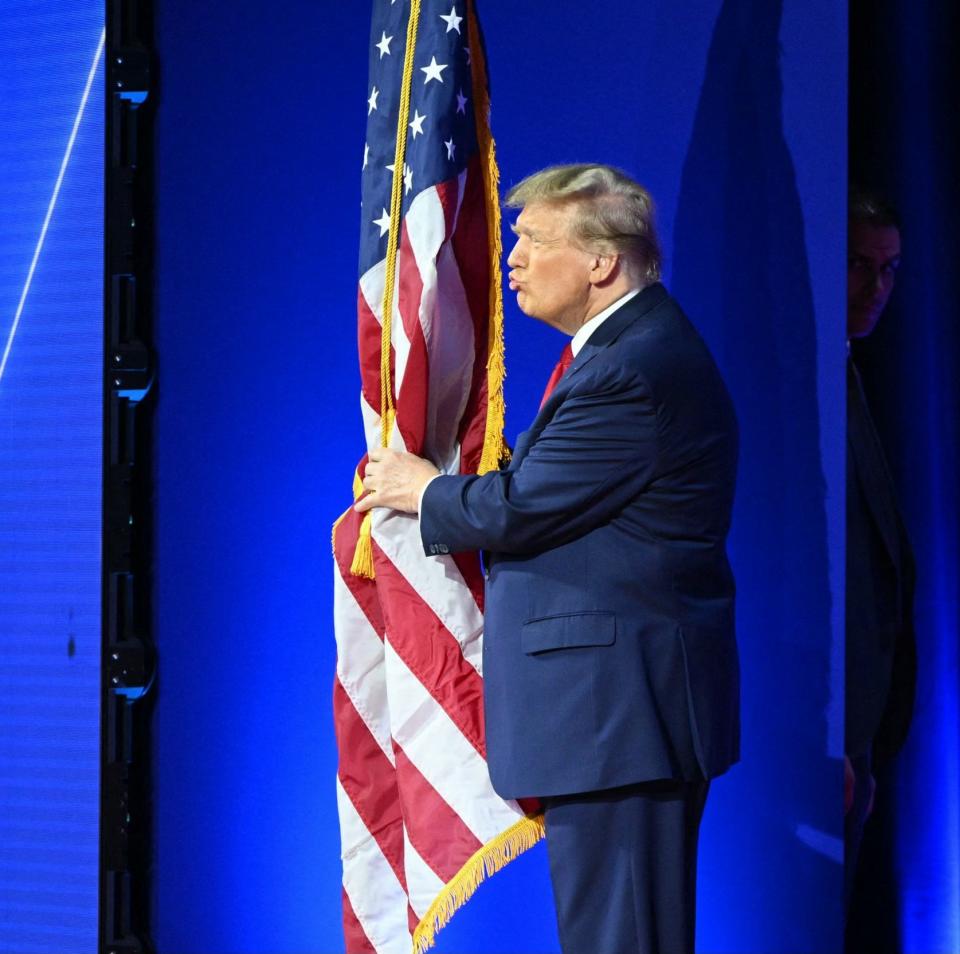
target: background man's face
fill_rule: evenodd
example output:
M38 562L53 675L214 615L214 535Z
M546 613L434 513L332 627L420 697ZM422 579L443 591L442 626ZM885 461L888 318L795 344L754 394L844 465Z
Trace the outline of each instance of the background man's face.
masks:
M893 226L879 226L861 222L853 222L849 224L848 241L847 333L849 338L865 337L873 331L893 289L896 271L899 266L901 250L899 230Z
M507 260L510 269L509 288L517 293L517 303L522 312L572 335L583 322L586 315L591 287L589 276L593 256L572 244L569 238L569 222L574 208L569 204L535 202L524 207L512 229L519 237Z

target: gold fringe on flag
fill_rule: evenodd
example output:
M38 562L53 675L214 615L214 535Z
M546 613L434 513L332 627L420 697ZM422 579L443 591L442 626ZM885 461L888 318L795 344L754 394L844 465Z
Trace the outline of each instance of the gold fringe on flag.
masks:
M488 238L488 255L490 266L487 377L487 414L483 449L478 469L479 475L498 468L502 462L509 459L509 452L504 441L505 408L503 385L506 374L503 329L504 316L503 312L501 259L502 253L501 220L499 197L499 174L490 127L490 109L485 54L473 5L471 0L467 4L468 34L471 56L471 68L475 105L475 120L484 185Z
M419 923L413 935L413 954L422 954L435 944L436 933L448 923L455 912L465 904L484 880L501 869L544 837L545 833L543 815L523 818L479 849L441 891Z

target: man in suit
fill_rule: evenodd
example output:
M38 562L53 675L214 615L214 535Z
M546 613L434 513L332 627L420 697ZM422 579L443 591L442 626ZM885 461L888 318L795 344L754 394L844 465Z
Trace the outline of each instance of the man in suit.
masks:
M556 166L523 180L507 197L507 206L522 209L513 227L518 239L508 259L510 285L523 312L573 336L531 427L519 437L508 469L479 476L443 476L427 461L388 450L371 453L358 510L380 505L419 513L422 542L428 555L478 549L487 551L484 680L488 764L495 789L506 798L538 796L544 806L550 867L563 954L685 954L693 951L697 839L709 782L737 760L739 752L739 673L734 631L734 583L724 547L732 509L737 453L736 421L727 391L703 341L658 280L660 257L649 194L619 170L597 165Z
M846 699L845 744L845 898L849 906L865 822L873 807L875 766L892 757L904 742L912 714L916 674L916 657L912 609L915 571L911 547L898 509L893 484L866 401L857 367L850 357L847 372L847 422ZM873 332L893 290L901 253L899 222L896 212L877 196L855 187L849 197L847 341L863 340Z

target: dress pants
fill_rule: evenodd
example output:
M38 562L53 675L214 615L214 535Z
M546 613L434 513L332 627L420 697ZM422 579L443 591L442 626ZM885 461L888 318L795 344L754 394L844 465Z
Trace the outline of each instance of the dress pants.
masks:
M563 954L693 954L695 939L696 862L699 827L710 782L706 781L657 780L603 791L543 798L550 870Z

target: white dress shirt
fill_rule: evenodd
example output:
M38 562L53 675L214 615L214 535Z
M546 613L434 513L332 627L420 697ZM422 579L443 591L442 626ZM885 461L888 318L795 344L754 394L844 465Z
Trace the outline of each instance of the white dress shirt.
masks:
M572 354L575 358L583 346L601 324L617 310L637 295L641 289L637 288L628 292L599 313L584 323L573 336L571 343Z

